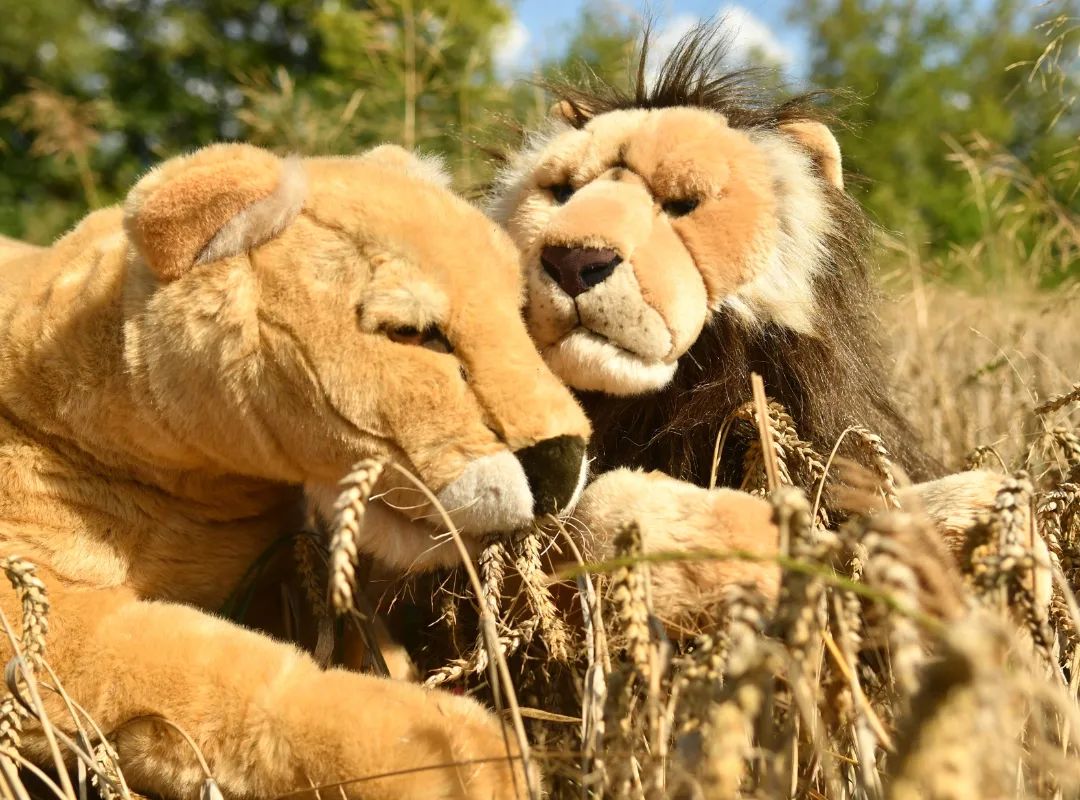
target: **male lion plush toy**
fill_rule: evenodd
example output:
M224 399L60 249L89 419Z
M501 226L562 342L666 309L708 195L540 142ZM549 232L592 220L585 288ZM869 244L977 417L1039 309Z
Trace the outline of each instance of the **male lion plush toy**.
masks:
M522 526L541 510L568 506L580 490L588 422L568 392L541 362L519 316L521 281L517 251L495 224L430 180L422 163L386 149L366 158L285 160L250 146L221 144L167 162L138 182L123 207L96 212L48 249L5 244L0 285L0 556L21 556L38 565L53 604L47 657L68 692L95 719L115 746L131 788L167 797L197 797L203 772L173 724L197 743L226 797L268 797L343 781L332 793L367 798L507 798L519 796L523 775L509 763L501 724L470 700L370 676L320 669L297 650L206 613L219 607L257 556L293 523L303 484L332 484L360 457L391 459L413 471L436 493L467 537ZM383 508L382 548L411 559L432 546L431 505L419 498L406 513ZM39 728L24 732L24 753L41 761L49 751ZM48 694L53 724L64 728L63 703ZM8 593L0 601L7 619L17 619L18 601ZM397 772L407 774L355 783L348 781Z
M939 469L919 448L917 437L894 404L881 351L867 264L869 224L844 188L840 149L809 96L775 101L744 72L724 71L724 39L707 23L688 33L649 81L644 51L630 92L607 86L554 85L557 100L550 122L510 158L490 193L489 213L507 229L523 253L528 291L526 321L537 346L555 373L577 392L594 425L595 479L575 513L602 546L616 528L634 518L641 522L646 549L731 548L776 552L775 528L762 524L745 494L706 486L739 486L749 436L733 429L714 466L718 436L732 413L751 398L751 372L763 376L766 393L788 409L801 436L826 454L850 426L861 425L880 435L898 464L915 480L932 477ZM711 562L654 569L654 601L666 612L699 609L733 580L752 580L767 589L775 585L776 568L768 564ZM906 500L925 507L952 543L993 498L1001 478L987 473L970 473L914 488Z

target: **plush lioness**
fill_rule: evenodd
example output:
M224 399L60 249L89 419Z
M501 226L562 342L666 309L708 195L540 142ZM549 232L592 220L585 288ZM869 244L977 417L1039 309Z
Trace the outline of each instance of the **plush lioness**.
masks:
M896 462L915 480L934 477L940 468L919 449L918 438L895 405L881 351L868 271L869 226L859 206L845 191L840 149L811 96L779 98L755 86L754 73L725 71L724 37L710 24L687 33L650 80L645 47L629 92L603 85L552 85L557 98L549 122L512 155L492 187L488 212L508 230L524 256L528 294L525 320L546 362L579 395L593 423L596 480L586 492L576 514L602 544L619 525L637 518L649 549L730 548L775 554L776 530L762 521L745 495L705 487L739 485L746 449L756 432L734 428L718 448L727 418L751 398L751 373L762 375L767 395L787 407L801 436L826 454L853 424L879 433ZM774 566L715 562L664 568L653 583L658 603L693 610L736 578L774 587ZM982 472L944 486L928 485L910 495L957 536L992 499L1001 478ZM859 451L846 446L841 453L859 459Z
M197 797L204 772L174 725L196 742L226 797L271 797L331 784L325 792L363 798L511 798L523 791L522 774L509 757L501 723L470 700L355 673L321 670L302 652L213 616L246 569L283 531L293 530L302 485L333 484L361 457L388 459L405 466L433 490L467 538L528 524L536 513L570 506L580 489L588 424L579 406L539 358L519 315L522 282L517 251L494 223L435 183L427 166L391 149L367 157L285 160L247 145L219 145L165 163L138 182L122 207L95 212L50 248L5 246L0 269L0 553L37 563L53 604L46 657L71 697L90 714L116 748L129 785L140 792L175 798ZM406 508L380 510L382 524L367 531L386 550L414 560L433 546L434 508L417 492ZM23 754L45 760L49 750L40 730L30 725L23 735ZM71 728L69 715L55 694L45 693L54 727ZM19 619L18 601L4 592L0 604L8 620Z

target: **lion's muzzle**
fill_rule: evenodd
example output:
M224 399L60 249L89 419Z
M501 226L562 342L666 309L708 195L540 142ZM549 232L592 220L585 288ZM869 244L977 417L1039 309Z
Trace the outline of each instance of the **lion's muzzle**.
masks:
M513 453L505 451L476 459L469 464L461 475L438 494L439 501L446 508L455 524L465 532L474 535L511 530L525 526L538 516L566 511L576 503L584 484L586 471L585 440L576 436L563 435L547 439Z

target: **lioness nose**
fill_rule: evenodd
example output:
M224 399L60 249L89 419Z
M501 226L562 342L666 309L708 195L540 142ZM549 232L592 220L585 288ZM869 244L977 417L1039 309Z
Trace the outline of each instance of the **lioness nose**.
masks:
M575 502L584 482L586 441L579 436L563 435L540 441L534 445L519 450L515 453L526 475L534 501L534 516L540 516L565 510Z
M571 297L575 297L606 280L623 260L615 251L610 249L582 248L559 246L545 246L541 252L540 262L546 273Z

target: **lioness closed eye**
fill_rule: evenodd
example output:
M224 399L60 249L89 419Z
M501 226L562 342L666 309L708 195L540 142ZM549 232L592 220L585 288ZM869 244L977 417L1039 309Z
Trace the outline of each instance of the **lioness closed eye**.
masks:
M537 356L518 313L522 289L516 251L495 225L434 182L425 166L394 150L356 159L284 160L247 145L222 145L167 162L137 183L123 207L94 213L49 249L5 248L0 306L5 322L0 338L0 554L18 554L40 565L54 604L48 658L72 697L88 710L115 745L131 788L168 797L196 797L203 774L189 748L157 716L174 722L195 740L227 796L268 797L308 787L396 772L398 776L347 784L333 792L364 798L510 798L524 786L496 719L469 700L357 674L321 670L301 652L200 611L219 607L254 559L288 528L303 485L331 485L360 457L390 458L430 485L467 537L512 528L572 503L581 486L588 424L580 408ZM415 563L432 546L435 512L418 494L381 510L372 545L400 563ZM23 745L32 758L48 756L40 731L27 730ZM18 617L14 598L5 594L0 603L9 620ZM70 717L55 707L55 725Z

